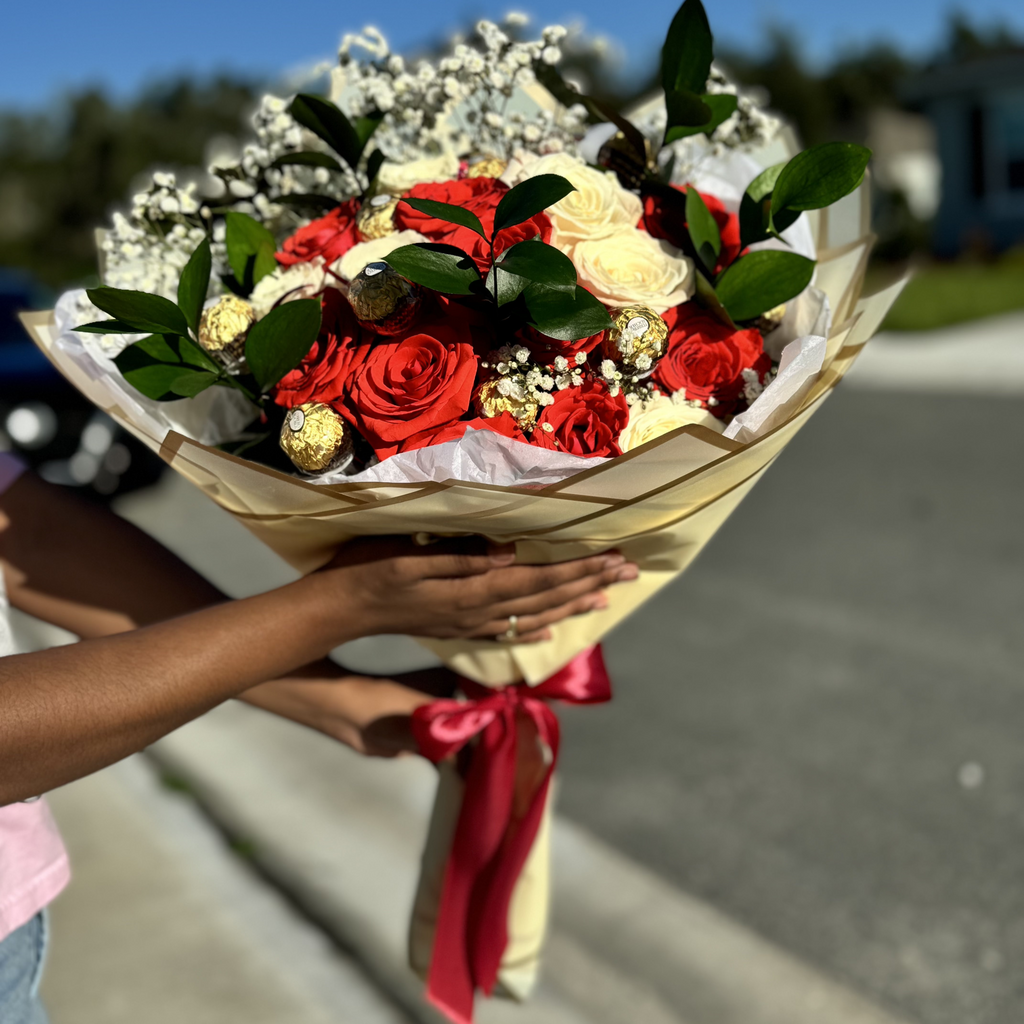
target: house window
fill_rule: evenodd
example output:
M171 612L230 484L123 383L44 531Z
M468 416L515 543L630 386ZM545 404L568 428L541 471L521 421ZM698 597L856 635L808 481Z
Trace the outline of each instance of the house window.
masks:
M992 154L994 158L993 183L1000 192L1007 191L1016 194L1024 194L1024 90L1015 90L996 97L992 110L993 147Z

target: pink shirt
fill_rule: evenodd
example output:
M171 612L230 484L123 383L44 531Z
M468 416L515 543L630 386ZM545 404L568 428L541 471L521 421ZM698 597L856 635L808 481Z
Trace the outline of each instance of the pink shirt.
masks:
M60 893L70 879L68 858L55 823L44 800L29 803L21 803L0 807L0 940L30 920ZM10 627L6 593L0 572L0 657L15 653ZM0 453L0 493L7 489L25 468L21 462L7 453Z

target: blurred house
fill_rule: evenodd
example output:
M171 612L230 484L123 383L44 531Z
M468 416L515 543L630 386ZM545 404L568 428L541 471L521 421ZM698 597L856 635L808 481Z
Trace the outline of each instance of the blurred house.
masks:
M902 93L908 105L927 116L936 132L942 177L941 197L934 227L934 248L939 255L953 256L966 248L1001 250L1024 241L1024 50L989 55L972 60L938 65L908 81Z

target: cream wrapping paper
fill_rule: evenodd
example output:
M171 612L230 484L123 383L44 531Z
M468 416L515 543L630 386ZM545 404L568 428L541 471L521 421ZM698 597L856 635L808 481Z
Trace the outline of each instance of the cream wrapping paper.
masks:
M558 623L549 642L517 646L488 641L419 640L457 672L488 686L542 682L618 624L687 567L791 439L821 405L881 323L904 282L875 295L860 297L870 246L867 182L854 195L808 217L819 259L814 286L826 295L832 321L826 335L798 337L784 353L780 376L724 435L696 425L686 426L613 460L587 460L585 469L563 463L551 469L555 482L510 486L452 479L397 482L384 478L315 484L236 458L187 435L188 426L173 417L189 412L163 406L164 427L157 426L124 383L95 374L56 328L53 313L24 314L24 324L58 369L79 389L293 566L306 573L326 563L336 546L360 535L431 533L441 535L479 534L500 542L515 542L521 562L551 563L614 547L641 568L638 580L610 588L608 608ZM543 829L514 895L509 922L510 940L500 979L506 993L523 999L538 971L548 899L547 829ZM443 772L410 934L411 961L422 973L429 961L441 874L459 804L461 784L454 772ZM793 315L809 329L824 327L820 305ZM535 463L543 457L529 449Z

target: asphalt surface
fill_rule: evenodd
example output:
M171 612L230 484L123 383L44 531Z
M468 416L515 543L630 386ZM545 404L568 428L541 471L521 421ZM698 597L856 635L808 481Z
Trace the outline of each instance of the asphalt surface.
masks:
M1010 1024L1024 1020L1024 540L1024 398L858 391L845 384L805 428L686 574L608 639L605 651L618 692L611 706L565 709L560 809L626 854L817 966L921 1024Z

